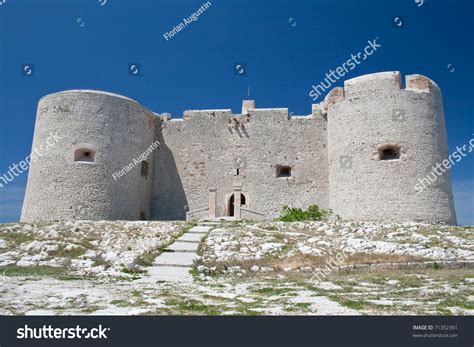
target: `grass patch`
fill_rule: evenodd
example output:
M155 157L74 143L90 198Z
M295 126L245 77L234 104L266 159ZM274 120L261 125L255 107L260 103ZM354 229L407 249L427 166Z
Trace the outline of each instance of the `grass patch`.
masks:
M437 310L442 310L451 307L459 307L464 309L473 310L474 310L474 302L469 302L466 298L449 296L442 300L437 306Z
M355 253L348 256L346 263L349 264L368 264L391 263L397 263L416 262L429 261L430 259L417 256L405 255L388 254L368 253L364 253Z
M34 235L28 233L14 232L3 232L0 234L0 238L8 242L18 245L22 243L34 240Z
M23 267L17 266L11 265L13 266L4 266L0 267L0 273L2 273L6 276L39 276L50 277L63 278L67 276L67 272L64 268L60 267L42 266L37 266Z
M123 266L121 269L122 272L131 275L139 275L147 272L144 270L139 268L133 267L127 267Z
M176 309L180 314L201 315L218 315L222 312L213 305L208 305L193 299L181 300L183 299L171 299L166 301L166 305L172 309Z
M278 254L273 254L262 259L240 260L231 260L219 262L213 261L202 262L201 260L197 261L193 269L193 274L199 274L196 266L203 265L210 268L214 266L216 270L209 275L213 275L221 273L230 267L239 266L242 270L246 270L247 275L258 276L262 274L261 272L254 273L250 271L250 268L255 265L262 267L271 268L275 271L282 271L288 268L295 270L301 267L311 266L316 267L323 266L325 259L323 256L318 256L299 253L290 257L278 258ZM282 251L278 252L282 254Z
M94 264L93 262L93 266L103 266L107 269L112 266L112 263L104 258L102 254L98 254L93 258Z
M116 299L118 300L113 300L109 303L111 304L120 307L126 307L130 306L130 304L128 300L122 299Z
M102 308L98 306L90 306L81 310L82 313L91 313L95 312L100 309Z
M360 300L342 299L336 299L337 302L338 300L340 304L344 306L352 309L359 310L366 308L367 306L371 306L372 305L368 302L364 300Z
M290 306L285 307L285 311L292 313L304 312L308 312L310 309L311 303L295 303Z
M439 270L443 268L443 266L436 262L435 262L428 267L432 268L434 270Z
M200 272L198 271L197 266L193 265L189 271L190 274L194 277L198 277L200 276Z
M306 267L310 267L314 270L316 268L326 268L330 262L335 259L334 252L333 256L329 255L324 256L308 254L298 253L288 257L279 257L279 255L285 254L291 245L285 244L282 249L278 253L267 256L265 258L248 260L235 260L231 259L220 262L210 261L205 262L199 261L195 265L203 265L209 268L214 267L217 269L209 275L221 273L231 267L238 266L242 269L247 271L247 275L257 276L261 273L254 273L249 270L254 265L261 267L268 267L277 272L282 272L288 269L292 271ZM383 263L392 264L404 264L408 262L421 262L430 260L431 259L406 255L385 254L355 253L344 258L340 265L371 264L379 264ZM276 240L281 242L285 236L283 233L275 232ZM353 272L355 269L350 268L341 270L342 272ZM193 269L193 274L198 274L197 270ZM202 251L198 251L198 254L202 255ZM198 246L203 246L203 243Z
M264 288L259 288L253 291L256 292L254 293L271 296L274 295L279 295L287 293L290 293L294 290L291 288L285 288L279 287L281 288L275 287L262 287Z
M284 206L281 215L274 221L293 222L298 221L317 220L321 220L331 213L328 211L322 210L316 205L310 205L307 210L303 210L300 208L296 208Z
M137 257L134 262L135 264L140 266L147 267L152 265L156 257L160 255L163 251L165 249L160 247L153 250L144 253Z
M70 249L66 249L65 245L60 245L57 250L49 252L49 255L53 257L70 258L77 258L82 255L86 252L86 249L80 246L71 247Z
M161 253L166 252L175 252L172 250L167 249L171 244L175 242L177 238L178 238L188 231L193 227L197 225L196 223L186 223L176 237L171 239L170 242L165 245L160 246L154 249L152 249L136 257L134 263L139 266L148 267L152 265L156 257L158 257Z

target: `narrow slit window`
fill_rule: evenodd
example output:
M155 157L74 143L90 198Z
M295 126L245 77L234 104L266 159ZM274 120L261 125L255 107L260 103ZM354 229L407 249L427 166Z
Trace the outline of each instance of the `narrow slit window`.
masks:
M147 178L148 176L148 163L146 161L142 161L141 166L141 176Z

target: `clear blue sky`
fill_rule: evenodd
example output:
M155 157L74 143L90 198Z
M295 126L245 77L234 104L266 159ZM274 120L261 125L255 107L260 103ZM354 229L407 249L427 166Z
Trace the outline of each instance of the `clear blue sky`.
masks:
M169 112L180 118L184 109L217 108L231 108L237 113L249 87L258 107L286 107L295 114L310 114L312 101L308 94L311 85L319 83L330 68L334 69L363 48L369 40L378 37L382 46L375 54L351 71L347 78L378 71L399 70L404 74L420 73L435 80L443 91L450 151L467 142L473 135L474 76L472 64L474 60L473 29L474 0L425 0L421 7L413 0L375 0L253 1L217 0L194 22L167 41L162 36L199 8L204 1L107 0L102 7L98 0L0 0L5 2L0 7L0 175L4 174L12 163L21 161L30 152L37 102L45 94L68 89L100 89L129 96L156 112ZM474 163L472 154L456 164L452 171L458 219L461 224L473 224ZM0 222L19 220L27 176L25 173L0 191ZM26 77L21 74L22 64L34 64L34 76ZM140 63L140 76L131 76L128 72L129 63ZM246 76L235 75L234 63L246 63ZM403 28L393 27L393 16L402 16Z

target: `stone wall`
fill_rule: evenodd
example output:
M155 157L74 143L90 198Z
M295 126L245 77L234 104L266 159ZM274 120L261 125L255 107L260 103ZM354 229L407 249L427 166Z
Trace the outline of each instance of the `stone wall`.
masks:
M186 111L182 120L166 120L161 125L161 151L155 153L156 169L155 168L152 210L152 219L169 219L184 218L187 211L198 210L209 205L209 188L217 188L217 215L222 216L229 215L229 200L234 190L235 185L241 186L246 208L265 214L269 217L276 216L281 212L284 205L294 204L306 207L310 204L316 203L324 208L328 208L328 190L326 121L320 116L288 117L288 109L248 109L249 103L244 103L243 114L232 114L230 110L210 110ZM277 165L291 166L291 177L276 177Z
M142 177L140 164L115 181L113 173L120 170L142 154L153 142L156 117L133 100L121 96L103 92L78 90L51 94L44 97L39 101L33 144L33 149L44 145L51 132L58 134L61 138L57 144L47 150L33 162L30 170L21 221L71 220L78 219L101 220L138 220L141 213L145 213L145 218L149 218L149 211L151 191L151 173L148 178ZM75 161L74 154L80 148L88 149L90 155L95 152L94 162ZM153 167L152 156L149 160L149 171Z
M290 116L285 108L256 108L253 100L244 100L241 114L232 114L231 110L197 110L185 111L182 119L173 120L169 114L156 115L129 98L105 92L80 90L55 93L40 99L32 148L39 148L53 131L63 139L31 165L21 221L34 221L82 219L136 220L140 219L183 220L188 216L196 218L232 215L231 200L234 191L234 212L238 215L240 197L242 202L241 217L253 219L272 218L279 215L286 204L305 208L311 204L317 204L324 209L331 208L343 218L351 220L412 221L456 224L449 170L420 193L415 189L416 184L447 156L448 149L441 92L434 82L421 75L406 76L406 88L402 89L399 72L383 72L355 78L332 90L322 103L313 105L309 116ZM132 163L157 140L161 146L146 159L145 175L139 163L119 177L113 175ZM75 154L82 149L95 153L93 163L75 159Z
M344 219L355 220L413 221L454 224L456 223L451 186L451 178L449 172L439 177L435 183L419 194L415 188L418 180L429 174L433 167L447 157L448 153L444 114L441 94L437 85L426 77L418 75L406 76L406 89L401 89L400 72L385 72L358 77L344 82L344 95L328 107L328 137L329 159L330 207ZM381 160L380 155L388 148L399 149L400 159L388 160Z

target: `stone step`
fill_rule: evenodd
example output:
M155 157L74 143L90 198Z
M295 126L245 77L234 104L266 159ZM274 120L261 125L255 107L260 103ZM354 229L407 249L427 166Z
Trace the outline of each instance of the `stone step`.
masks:
M186 233L177 239L176 242L185 241L190 241L199 242L205 235L206 234L196 233Z
M153 268L169 267L172 268L187 268L188 270L192 268L191 267L190 265L172 264L159 264L153 263Z
M153 278L154 281L161 281L184 282L188 282L188 283L193 281L193 277L189 272L190 268L186 266L185 267L169 266L153 266L148 268L148 272L150 276L149 278Z
M193 261L198 255L194 252L165 252L158 256L154 261L153 265L172 265L191 266L193 265Z
M187 232L192 233L205 233L209 232L212 228L212 226L207 226L197 225L199 226L195 226L188 230L190 231Z
M196 252L198 248L199 244L198 242L181 242L177 241L167 248L167 249L175 251L192 251Z
M189 272L194 261L198 256L196 252L199 246L201 240L209 231L215 227L219 223L213 223L209 225L198 225L193 227L187 232L180 237L172 244L165 249L170 252L164 252L155 259L152 266L147 268L149 276L139 280L152 284L158 281L192 282L193 278Z
M162 252L175 253L196 253L196 250L192 249L194 250L176 250L167 248Z
M222 222L229 221L234 221L239 220L234 217L226 216L219 216L221 217L217 217L208 219L208 221L204 222L199 222L199 225L210 223L214 223L219 224Z

